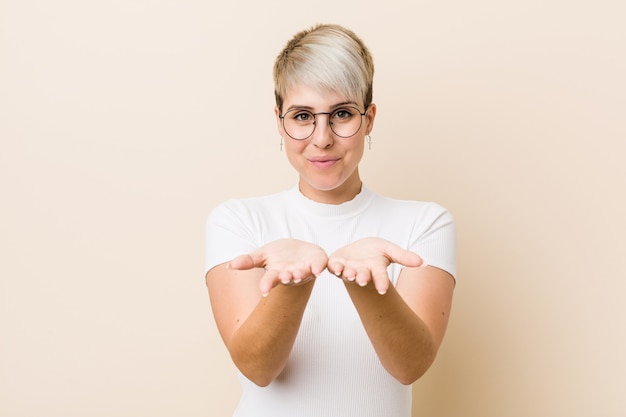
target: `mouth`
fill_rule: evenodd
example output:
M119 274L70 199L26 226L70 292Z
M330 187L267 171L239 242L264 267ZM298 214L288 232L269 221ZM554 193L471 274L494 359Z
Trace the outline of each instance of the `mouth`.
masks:
M315 157L313 158L309 158L309 162L314 166L321 169L326 169L331 167L335 165L340 159L341 158L331 157Z

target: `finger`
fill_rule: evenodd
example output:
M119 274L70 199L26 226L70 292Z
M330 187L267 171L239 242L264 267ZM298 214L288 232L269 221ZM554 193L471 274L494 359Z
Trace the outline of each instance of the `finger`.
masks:
M304 270L299 270L293 271L292 276L293 282L294 284L298 284L305 280L306 280L311 277L316 275L312 271L310 267Z
M411 267L418 267L422 265L423 261L421 257L415 253L404 249L390 242L384 249L384 253L392 262L400 264L404 266Z
M327 268L327 259L323 258L324 259L318 259L311 262L310 266L310 270L313 275L317 277L318 276Z
M250 255L246 254L245 255L241 255L231 260L229 264L228 263L228 268L236 270L246 270L254 268L256 266L253 259Z
M371 280L372 277L368 268L362 268L355 274L354 280L359 286L363 287L367 285Z
M300 271L295 271L292 275L292 283L295 284L299 284L303 280L306 275L310 275L309 274L305 274Z
M266 272L261 279L259 283L259 288L263 297L266 297L273 288L280 283L280 280L277 273L273 271L266 271Z
M333 261L329 261L328 264L327 268L329 272L339 277L341 277L344 269L344 264L341 262L334 260Z
M341 274L342 277L348 281L353 282L357 279L357 272L354 268L348 267L346 266L343 270ZM369 280L369 278L362 278L366 280L366 281L363 285L363 286L367 284L367 280Z
M372 280L376 289L379 294L384 295L388 289L390 284L390 280L386 268L378 268L371 270Z
M278 274L278 278L282 284L286 285L290 284L293 278L293 276L292 272L288 271L280 271Z

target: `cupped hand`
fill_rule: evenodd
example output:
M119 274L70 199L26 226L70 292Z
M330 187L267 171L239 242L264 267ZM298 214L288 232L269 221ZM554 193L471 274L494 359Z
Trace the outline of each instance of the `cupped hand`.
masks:
M266 296L272 288L280 284L285 285L296 285L305 283L310 281L320 274L326 268L328 257L323 249L314 244L294 239L281 239L269 243L249 254L238 256L229 263L229 269L244 270L255 268L262 268L266 271L259 284L262 296Z
M346 281L356 283L362 287L366 286L369 282L373 282L376 289L380 294L385 294L391 284L387 271L388 264L397 263L407 267L418 267L423 265L423 261L420 256L384 239L378 238L364 238L337 250L328 257L327 268L330 272Z

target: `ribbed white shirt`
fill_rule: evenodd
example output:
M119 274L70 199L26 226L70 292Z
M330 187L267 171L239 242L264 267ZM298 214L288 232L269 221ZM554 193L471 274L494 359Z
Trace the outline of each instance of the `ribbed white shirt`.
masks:
M400 384L381 365L341 280L326 271L316 281L290 357L282 374L266 387L259 387L240 374L243 393L233 417L411 417L411 387ZM227 201L214 209L209 216L206 227L206 272L215 266L277 239L292 238L315 243L330 254L337 249L364 237L381 237L417 253L429 264L449 272L456 280L455 257L455 226L450 213L437 204L391 199L372 192L365 187L353 200L337 205L317 203L303 196L296 187L268 196ZM390 279L395 286L402 267L394 264L389 267Z

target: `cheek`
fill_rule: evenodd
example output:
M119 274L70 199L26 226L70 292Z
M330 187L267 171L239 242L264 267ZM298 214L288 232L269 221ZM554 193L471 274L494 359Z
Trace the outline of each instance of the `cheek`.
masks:
M359 138L353 145L350 150L353 155L353 157L359 160L361 159L364 153L365 143L365 139L363 138Z
M288 137L283 139L284 143L284 148L286 155L288 159L293 165L297 163L302 157L306 144L301 143L293 140Z

